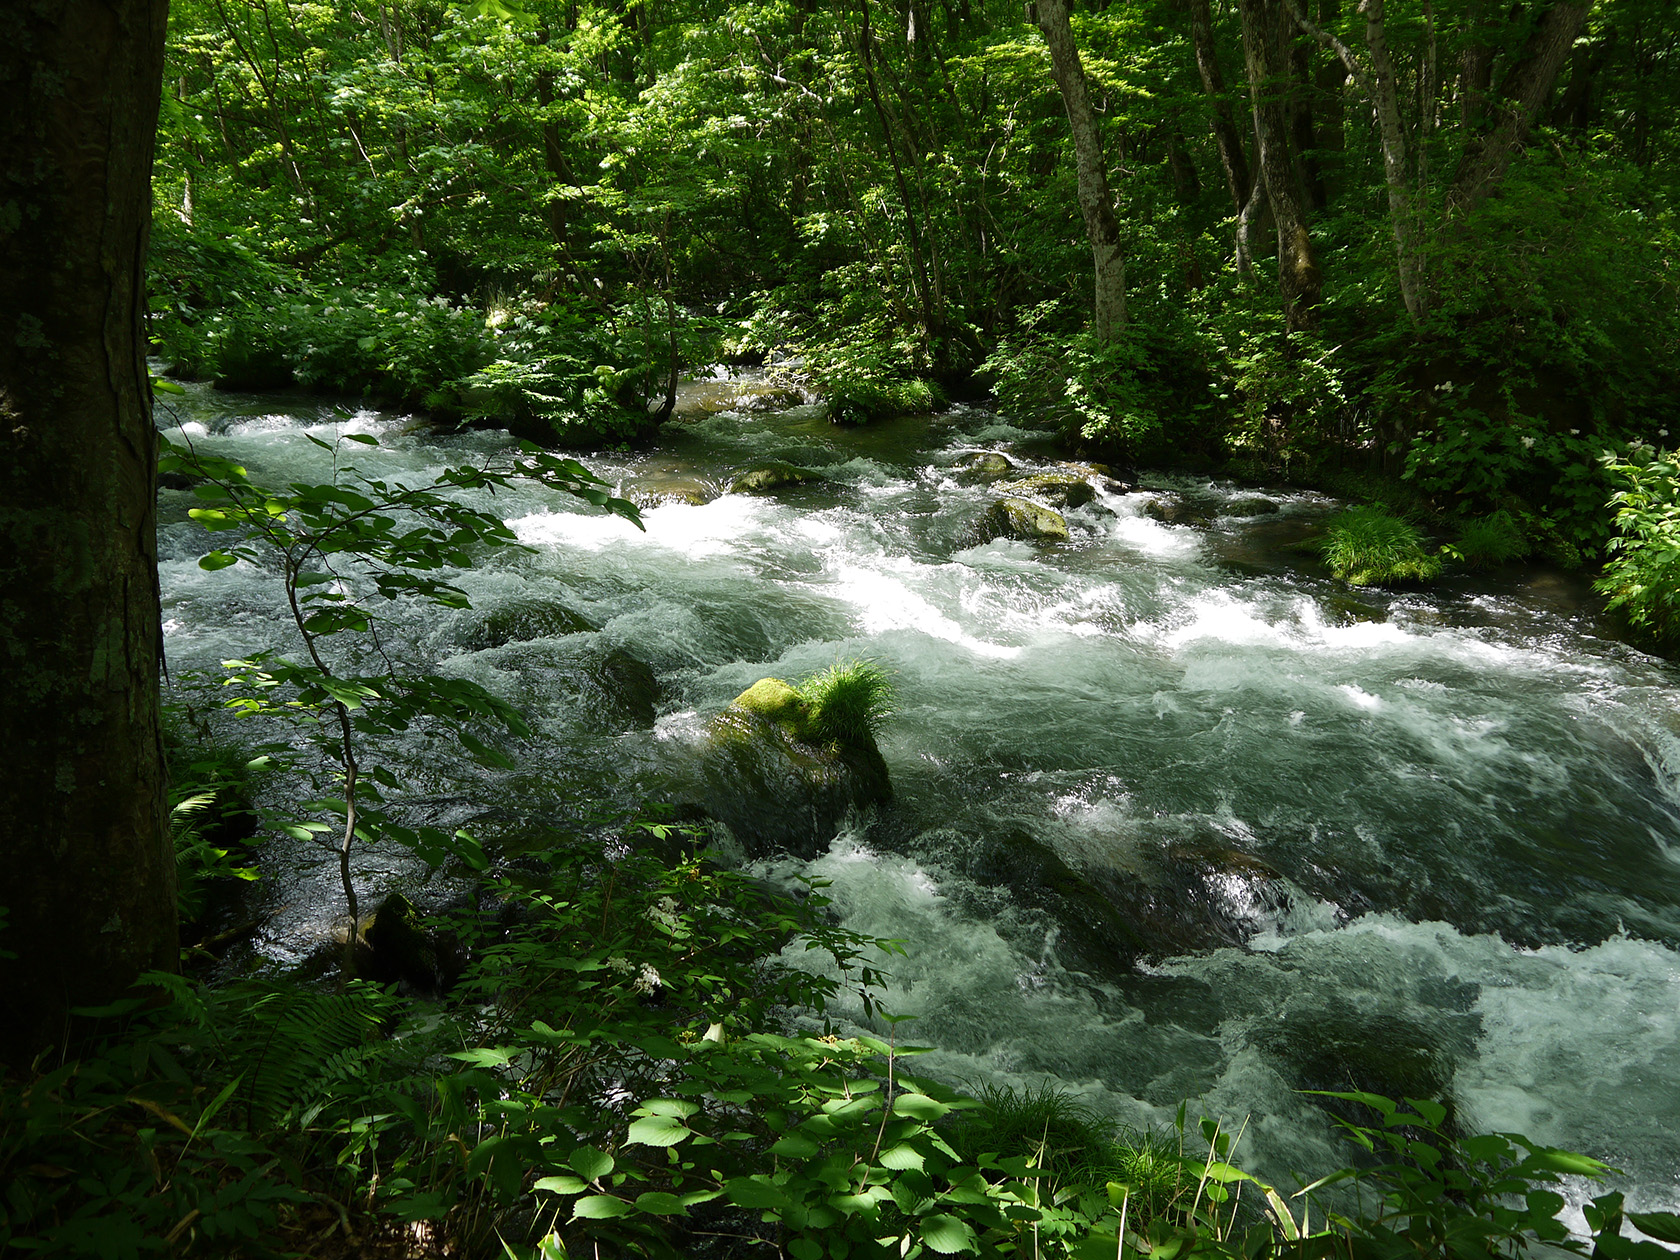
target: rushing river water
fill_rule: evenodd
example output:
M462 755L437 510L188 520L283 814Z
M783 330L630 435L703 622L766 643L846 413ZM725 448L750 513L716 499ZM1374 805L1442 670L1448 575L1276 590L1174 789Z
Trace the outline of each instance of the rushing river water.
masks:
M1103 482L1094 502L1068 512L1069 543L971 542L992 491L956 473L964 454L1002 449L1030 472L1055 462L1034 436L979 410L846 431L802 407L774 414L716 414L669 428L658 451L594 458L595 470L647 501L646 531L534 489L494 500L530 550L459 576L473 611L406 613L390 650L481 683L533 713L517 776L485 789L539 801L589 789L617 799L700 800L706 721L761 676L798 678L843 657L870 656L893 672L899 702L880 739L897 794L892 807L847 822L815 857L756 856L751 867L766 878L823 877L846 925L908 942L884 997L950 1080L1035 1084L1051 1078L1121 1121L1159 1125L1181 1100L1247 1128L1246 1157L1282 1182L1344 1163L1346 1153L1300 1088L1450 1090L1462 1121L1592 1153L1623 1169L1633 1208L1680 1208L1680 731L1675 668L1618 644L1598 622L1581 579L1542 573L1447 582L1422 593L1349 592L1297 545L1335 505L1319 496L1161 477L1132 492ZM348 417L302 399L216 395L194 389L173 411L200 448L243 461L258 480L325 479L331 456L305 439L374 432L382 445L350 451L359 468L404 480L505 447L501 433L438 435L371 412ZM176 674L287 641L275 577L248 565L208 574L195 566L207 540L185 517L190 495L162 491L160 551L169 662ZM290 871L274 849L272 953L325 937L337 906L330 870ZM620 650L647 664L660 684L655 712L638 716L591 687L589 666ZM772 457L820 470L822 481L768 495L718 494L734 473ZM1117 904L1148 936L1143 958L1105 957L1104 918ZM363 854L368 887L412 877L394 857ZM560 606L599 629L556 636L542 617ZM440 794L433 815L454 824L473 803Z

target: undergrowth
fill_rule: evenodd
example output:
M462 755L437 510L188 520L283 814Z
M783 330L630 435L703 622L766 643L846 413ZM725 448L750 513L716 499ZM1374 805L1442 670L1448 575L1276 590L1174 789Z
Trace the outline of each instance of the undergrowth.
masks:
M1381 586L1426 581L1440 574L1440 557L1426 553L1418 527L1375 506L1356 506L1339 514L1329 522L1320 549L1335 576L1354 585Z

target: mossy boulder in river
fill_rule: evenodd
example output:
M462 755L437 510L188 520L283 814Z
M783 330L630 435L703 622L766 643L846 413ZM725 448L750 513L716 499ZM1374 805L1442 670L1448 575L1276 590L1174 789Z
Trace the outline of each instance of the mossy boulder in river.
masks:
M1086 478L1070 473L1040 473L1026 478L1000 483L997 489L1011 496L1032 499L1057 509L1075 508L1091 502L1096 496L1095 490Z
M729 486L730 493L767 493L787 487L801 485L821 479L821 475L814 471L779 461L758 465L734 479Z
M961 456L953 466L953 470L961 479L976 481L993 481L1008 476L1016 470L1016 465L1006 456L998 452L982 451Z
M848 811L890 800L892 789L887 767L872 736L818 741L813 734L818 724L809 704L796 688L779 679L765 678L744 691L711 723L710 739L704 754L704 809L729 828L752 856L783 850L808 859L825 850Z
M994 503L975 526L976 543L984 543L1000 537L1008 537L1026 541L1065 542L1069 537L1066 521L1059 512L1020 497L1006 497Z
M422 925L420 914L408 898L398 892L386 897L364 927L357 962L363 976L381 983L400 983L420 993L435 996L442 993L459 974L459 962L448 943L440 941Z

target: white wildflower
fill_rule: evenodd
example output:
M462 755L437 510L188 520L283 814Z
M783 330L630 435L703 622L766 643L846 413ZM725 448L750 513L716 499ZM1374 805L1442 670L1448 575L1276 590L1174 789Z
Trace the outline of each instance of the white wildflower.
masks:
M631 986L634 992L642 994L650 994L662 985L662 980L656 969L648 964L643 964L638 976Z
M1536 439L1531 435L1525 435L1520 439L1525 449L1532 449Z

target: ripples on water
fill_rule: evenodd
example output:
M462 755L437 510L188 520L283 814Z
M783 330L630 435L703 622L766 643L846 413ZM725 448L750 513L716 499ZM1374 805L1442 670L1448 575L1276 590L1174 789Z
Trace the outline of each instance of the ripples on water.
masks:
M1345 1087L1372 1062L1396 1080L1446 1083L1465 1122L1588 1151L1626 1169L1636 1208L1680 1207L1680 733L1673 668L1619 645L1600 628L1578 578L1545 574L1445 583L1425 593L1348 592L1296 546L1333 505L1319 496L1165 478L1069 512L1070 543L1047 550L1012 541L967 545L989 493L952 472L964 452L1030 448L1036 437L976 410L857 431L834 430L813 407L772 415L717 415L673 430L659 452L591 461L627 493L712 492L752 461L777 457L822 470L826 481L772 495L648 507L645 531L530 490L495 500L532 551L462 575L472 613L412 612L394 629L397 654L480 682L534 710L539 737L521 751L520 785L588 785L626 800L694 793L705 719L760 676L796 676L865 653L894 671L901 702L881 741L899 796L892 810L850 823L814 861L759 860L767 878L824 877L848 926L909 941L909 960L894 960L885 1008L912 1015L935 1069L957 1079L1034 1083L1050 1076L1127 1122L1160 1123L1182 1097L1248 1126L1248 1154L1277 1179L1342 1162L1323 1120L1294 1090ZM433 435L381 416L195 393L176 408L194 442L276 481L326 477L330 458L304 438L374 432L383 445L350 456L380 476L416 478L500 447L502 434ZM195 567L205 543L184 517L191 496L164 491L160 550L171 667L199 669L280 641L275 578L246 564L210 575ZM1094 966L1063 903L982 873L974 853L1017 834L1098 887L1133 897L1167 949L1135 968ZM561 687L570 653L622 647L655 668L664 695L652 727L600 722ZM483 647L472 630L499 607L559 602L601 627L583 635ZM329 930L327 875L276 874L280 940ZM398 859L368 853L368 883L413 877ZM472 801L439 800L436 811L471 814Z

